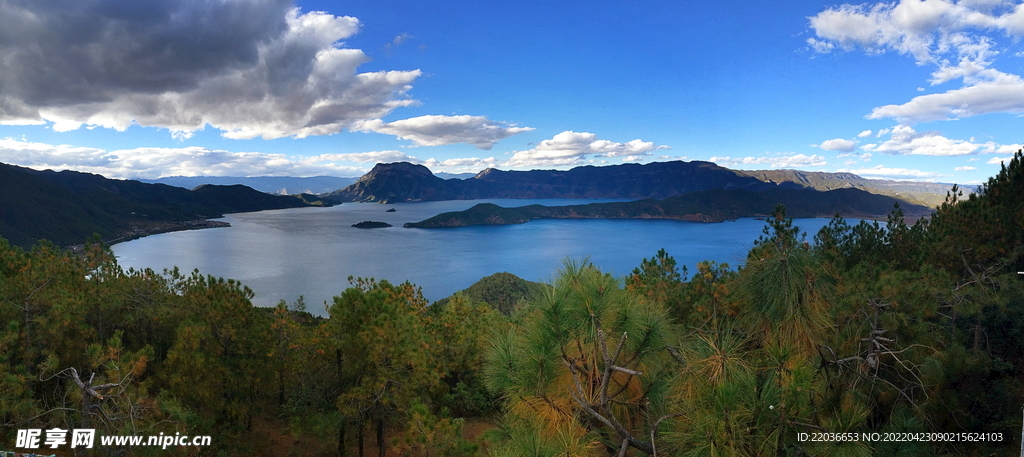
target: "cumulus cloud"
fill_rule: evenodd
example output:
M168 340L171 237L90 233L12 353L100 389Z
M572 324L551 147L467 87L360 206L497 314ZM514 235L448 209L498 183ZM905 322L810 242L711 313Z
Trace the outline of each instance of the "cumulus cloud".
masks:
M324 161L340 161L360 163L381 163L407 161L410 162L418 162L418 159L398 151L388 150L390 151L376 151L356 153L346 153L322 154L314 157Z
M847 172L859 175L865 178L872 179L895 179L918 180L933 180L948 175L932 172L927 172L913 169L899 168L890 168L882 165L869 168L853 169L840 169L836 172Z
M950 139L935 131L919 132L909 126L896 126L891 131L890 139L879 144L870 144L862 146L863 150L895 155L955 156L982 153L1003 153L1015 151L1021 146L1016 144L1004 145L999 145L993 142L977 143L965 140Z
M301 156L256 152L237 152L199 147L167 148L148 147L108 151L103 149L65 145L54 145L4 137L0 142L0 162L37 169L72 170L99 174L107 177L121 179L154 179L166 176L308 176L329 175L345 177L358 177L370 169L359 164L406 162L424 165L436 172L478 172L486 168L501 166L500 161L494 157L484 158L469 157L440 160L434 158L422 159L397 151L376 151L353 153L332 153L309 156Z
M529 150L515 152L511 158L503 165L511 167L553 166L576 165L583 163L586 158L593 156L610 158L619 157L627 158L631 161L635 161L644 156L650 156L652 151L670 149L666 145L657 146L652 142L647 142L637 139L625 143L621 143L598 139L596 134L585 132L564 131L549 139L541 141L537 146Z
M792 168L822 166L828 164L824 156L814 155L794 154L796 155L784 156L746 157L742 158L722 157L712 157L708 160L722 166L731 168L736 167L747 168L754 165L767 165L771 168Z
M455 158L443 160L437 160L432 158L418 163L420 163L434 171L443 171L455 173L468 172L478 172L484 169L496 167L500 165L499 161L495 157L483 158L470 157L468 158Z
M872 130L865 130L856 135L860 138L864 138L872 135Z
M151 179L167 176L302 176L330 175L346 177L359 176L368 170L338 162L355 162L335 155L327 155L307 157L255 152L237 152L207 149L202 147L162 148L149 147L108 151L102 149L61 145L54 145L7 138L0 140L0 161L36 169L72 170L100 174L106 177L124 179L140 178Z
M988 164L992 164L997 165L1010 162L1012 160L1012 156L1010 157L995 157L991 159L986 162Z
M1006 113L1024 113L1024 81L1018 75L1001 74L997 79L945 92L918 96L903 104L887 105L875 108L866 117L870 119L893 118L904 124L969 117L982 114L999 112Z
M455 116L427 115L386 123L380 119L358 121L352 124L351 130L383 133L397 136L403 139L412 141L416 146L435 146L459 143L471 144L480 149L490 150L497 141L516 134L534 130L529 127L517 127L513 125L491 121L484 116L473 116L465 115Z
M102 0L62 0L42 2L0 1L0 124L53 123L54 130L67 131L86 125L124 130L133 124L166 128L184 137L207 125L222 130L225 137L240 138L323 135L337 133L356 120L380 118L396 108L417 103L406 95L420 70L357 72L358 67L370 59L360 50L345 48L341 41L357 33L361 23L355 18L298 10L291 0L210 1L194 0L155 0L143 2L113 2Z
M976 167L968 166L961 166L959 167L955 167L954 170L957 171L970 171L978 169Z
M1002 49L995 41L1001 35L1017 40L1024 35L1024 5L1000 1L901 0L894 3L851 5L847 4L829 8L808 19L816 35L809 43L816 52L827 53L836 48L850 50L860 47L870 54L892 51L910 56L919 64L935 67L929 82L936 85L959 79L964 87L940 93L917 96L905 103L877 107L867 117L872 119L893 118L904 124L967 117L990 113L1024 113L1024 79L991 67Z
M824 150L831 151L850 152L854 150L857 143L854 141L836 138L824 141L818 147ZM867 134L871 134L869 130Z

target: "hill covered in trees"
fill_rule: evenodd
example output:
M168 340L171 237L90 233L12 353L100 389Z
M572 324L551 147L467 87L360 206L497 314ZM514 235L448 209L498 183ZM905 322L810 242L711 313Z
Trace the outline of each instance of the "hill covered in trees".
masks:
M784 205L791 216L800 218L829 217L836 214L853 218L883 218L899 201L891 197L877 195L856 189L840 189L824 192L809 190L777 189L758 192L716 189L689 193L685 195L657 200L644 200L627 202L594 203L582 205L555 206L531 205L521 207L505 208L491 203L482 203L463 211L443 213L419 222L404 224L411 228L439 228L478 225L504 225L524 223L536 219L591 219L596 218L657 219L673 219L698 222L720 222L741 217L762 217L771 215L776 205ZM931 210L923 206L904 204L904 213L916 218L930 214Z
M330 205L313 195L287 196L269 195L241 185L204 185L191 190L160 184L147 184L136 181L107 179L99 175L70 171L39 171L0 163L0 235L16 245L27 247L41 239L47 239L59 245L81 244L94 233L108 240L120 237L134 237L167 231L216 226L204 219L219 217L227 213L314 206Z
M787 455L1013 455L1019 451L1020 405L1024 403L1024 288L1024 184L1024 154L1019 153L975 194L965 197L954 189L933 216L908 225L898 209L884 223L835 220L807 240L782 207L776 209L739 270L704 261L692 272L679 268L669 253L658 251L624 278L614 278L588 262L568 260L542 294L531 296L510 318L460 292L434 311L413 284L351 277L332 301L326 319L304 314L302 301L265 310L251 306L252 291L238 282L191 273L123 270L106 247L93 243L80 255L44 243L27 250L0 241L0 443L11 450L19 429L92 428L100 435L209 435L215 438L209 447L173 446L167 449L99 445L91 455L282 455L271 443L276 433L298 453L317 455L365 455L371 441L380 455L496 456ZM485 418L495 425L478 443L465 439L466 418Z
M528 302L541 296L547 289L544 284L526 280L507 272L499 272L482 278L471 286L452 295L460 294L473 303L485 303L506 316L510 316L514 310ZM432 304L432 311L439 311L454 297L446 297Z

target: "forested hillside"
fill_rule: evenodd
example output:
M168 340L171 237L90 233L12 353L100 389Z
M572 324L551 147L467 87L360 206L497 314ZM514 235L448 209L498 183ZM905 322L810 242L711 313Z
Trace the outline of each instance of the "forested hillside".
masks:
M269 195L241 185L222 186L206 185L191 190L160 184L147 184L136 181L108 179L99 175L70 171L39 171L0 163L0 235L16 246L28 247L43 238L59 245L81 244L94 232L107 240L119 237L135 237L153 233L208 226L197 221L221 216L226 213L330 205L311 195L287 196Z
M908 226L897 209L886 222L849 224L839 218L808 238L779 207L739 270L704 262L693 273L677 267L669 252L654 253L625 278L613 278L585 260L567 260L553 282L505 315L483 300L506 294L455 295L433 313L415 285L360 278L341 284L325 319L307 314L301 301L266 310L251 306L252 291L237 282L193 273L122 270L106 247L93 243L82 256L42 243L27 251L0 241L0 448L12 449L19 428L96 428L99 435L212 435L211 447L168 449L176 455L283 455L357 455L472 456L554 456L1013 455L1019 452L1024 379L1024 268L1024 156L1020 153L968 199L952 192L932 217ZM158 448L97 447L91 455L167 455ZM479 440L463 438L467 421L490 428Z

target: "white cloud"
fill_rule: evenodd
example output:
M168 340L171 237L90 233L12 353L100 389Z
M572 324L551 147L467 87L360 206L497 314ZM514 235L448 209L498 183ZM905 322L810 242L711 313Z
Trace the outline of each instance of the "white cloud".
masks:
M198 147L170 148L141 148L107 151L103 149L31 142L22 139L0 138L0 162L37 169L72 170L99 174L110 178L125 179L154 179L166 176L304 176L330 175L356 178L369 170L354 164L405 162L425 165L435 172L478 172L484 169L501 165L497 158L454 158L443 160L431 158L425 160L397 151L374 151L368 152L323 154L312 156L295 156L256 152L236 152Z
M254 152L235 152L197 147L173 148L141 148L107 151L101 149L61 145L52 145L7 138L0 140L0 162L8 163L37 169L72 170L100 174L107 177L123 179L140 178L154 179L165 176L302 176L329 175L348 177L362 175L367 169L343 164L344 158L325 156L304 157Z
M405 161L418 163L418 159L398 151L388 150L390 151L376 151L356 153L346 153L322 154L315 157L321 160L333 162L340 161L360 163L384 163Z
M1005 162L1009 162L1013 159L1012 155L1011 157L995 157L991 159L986 162L988 164L993 164L997 165L1001 164Z
M436 172L442 171L454 173L471 172L478 172L484 169L496 167L500 165L499 161L494 157L486 158L480 158L471 157L467 158L456 158L443 160L439 161L433 158L419 162Z
M532 149L524 151L516 151L511 158L503 165L512 167L560 166L581 164L588 156L594 156L610 158L617 157L634 157L651 155L651 151L670 149L667 145L655 146L654 142L647 142L637 139L624 143L620 143L597 139L596 134L585 132L564 131L556 135L551 139L541 141L537 146Z
M890 139L879 144L870 144L862 146L863 150L895 155L955 156L982 153L1006 153L1015 151L1021 147L1015 144L1007 145L998 145L992 142L978 143L944 137L940 132L931 131L925 132L918 132L910 126L897 126L892 129Z
M987 142L982 145L983 147L979 152L985 153L1006 154L1012 154L1022 149L1024 145L1020 144L997 145L992 142Z
M869 168L853 169L840 169L835 171L840 172L847 172L859 175L865 178L874 179L897 179L920 180L933 180L948 175L932 172L927 172L913 169L899 168L889 168L882 165Z
M827 53L831 52L835 45L827 41L821 40L811 37L806 40L807 44L818 53Z
M735 158L729 157L712 157L708 160L719 165L730 168L736 167L747 168L752 165L768 165L772 168L789 168L823 166L827 164L826 160L823 156L817 155L808 156L803 154L797 154L789 156L776 156L754 157Z
M857 142L849 140L836 138L824 141L818 147L824 150L831 151L836 151L849 152L854 150ZM867 131L869 135L871 131Z
M872 135L872 130L865 130L856 135L860 138L864 138Z
M471 144L480 149L490 150L497 141L522 132L532 131L534 128L516 126L492 121L483 116L473 116L465 115L455 116L427 115L386 123L380 119L376 119L354 122L350 128L354 131L369 131L394 135L413 142L416 146L435 146L459 143Z
M909 102L898 105L887 105L875 108L866 117L870 119L893 118L902 123L910 123L963 118L989 113L1024 113L1024 81L1018 75L1002 74L998 79L940 93L923 95L912 98Z
M106 7L98 0L81 0L70 15L60 2L0 2L0 30L9 31L0 42L0 122L8 124L52 121L54 130L65 131L94 125L123 131L133 124L166 128L178 137L186 137L207 125L223 131L225 138L242 138L323 135L337 133L356 120L379 118L398 108L418 103L406 95L420 70L361 72L356 69L370 59L359 49L345 48L341 41L359 32L359 20L320 12L303 13L289 0L266 0L259 2L182 2L171 0L151 0L127 11Z
M968 166L961 166L959 167L955 167L954 170L957 171L970 171L978 169L976 167Z
M872 119L893 118L902 124L968 117L989 113L1024 113L1024 81L1017 75L995 70L992 66L1002 47L995 42L998 34L1017 40L1024 34L1024 5L1007 2L981 0L953 2L949 0L900 0L894 3L851 5L847 4L827 9L808 19L818 38L811 39L833 46L811 45L818 52L829 52L836 47L847 51L859 47L871 55L891 51L913 57L918 64L935 66L929 81L934 86L958 79L962 80L964 87L934 94L921 95L905 103L877 107L867 117Z

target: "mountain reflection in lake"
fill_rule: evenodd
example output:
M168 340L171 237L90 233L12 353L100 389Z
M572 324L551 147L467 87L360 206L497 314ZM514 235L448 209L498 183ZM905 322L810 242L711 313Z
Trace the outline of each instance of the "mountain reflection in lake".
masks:
M620 276L628 274L646 257L653 257L661 247L693 272L697 263L703 259L739 265L766 222L752 219L710 224L663 220L539 220L520 225L430 229L406 229L401 224L421 220L442 212L463 210L485 201L508 207L532 204L563 205L617 200L489 200L401 203L384 205L351 203L329 208L305 208L232 214L222 219L233 227L166 233L115 245L113 249L122 268L151 268L158 271L176 266L185 272L198 268L201 273L240 280L255 291L254 304L271 306L281 299L291 302L304 294L309 311L325 315L323 303L349 286L348 276L373 277L399 283L407 280L421 287L427 299L434 301L467 287L483 277L498 272L507 271L528 280L543 281L550 279L566 257L581 259L588 256L602 270ZM829 219L802 219L795 222L811 238ZM352 224L366 220L388 222L395 227L374 229L352 228Z

